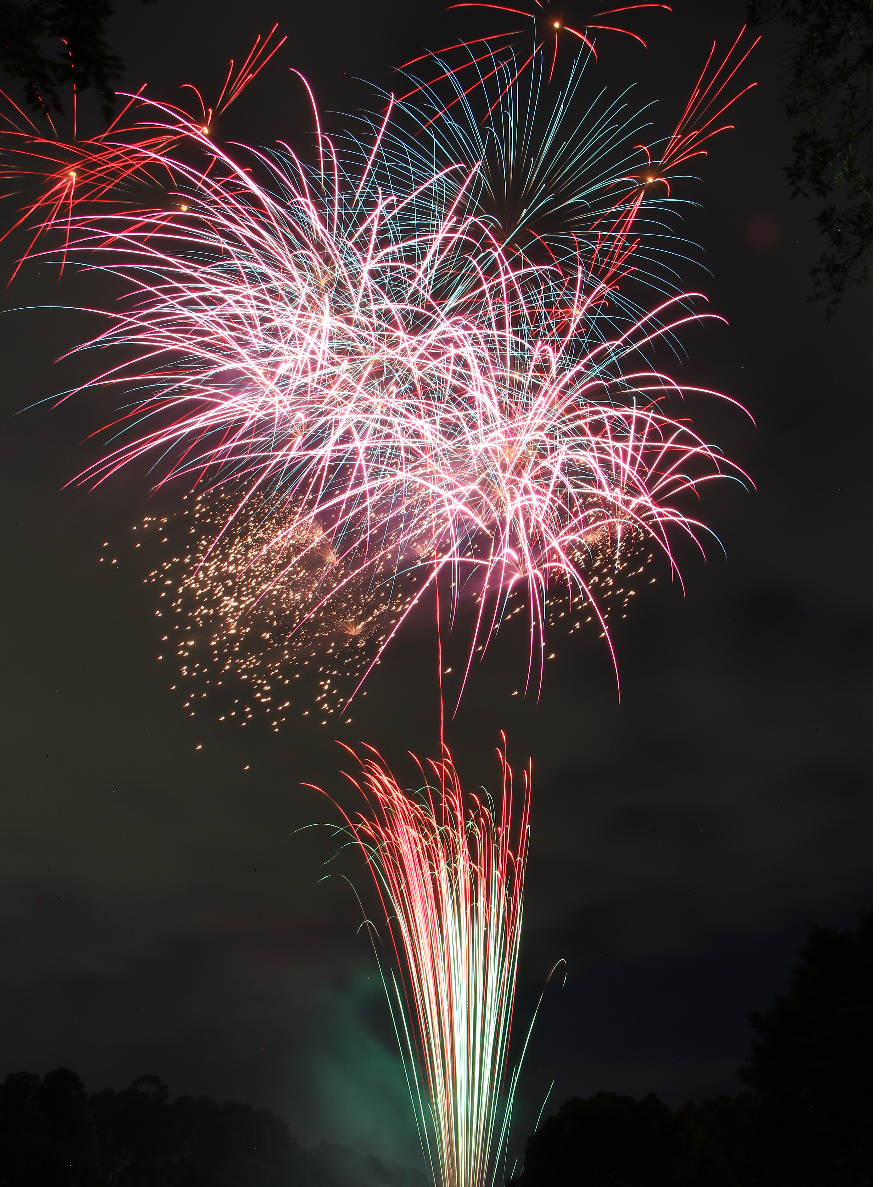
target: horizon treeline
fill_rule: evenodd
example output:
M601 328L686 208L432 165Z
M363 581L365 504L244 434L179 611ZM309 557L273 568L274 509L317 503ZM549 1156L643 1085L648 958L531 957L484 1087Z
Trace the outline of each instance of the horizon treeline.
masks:
M0 1184L4 1187L148 1187L199 1187L203 1184L234 1187L307 1182L302 1173L307 1158L291 1136L286 1124L271 1112L228 1101L221 1105L211 1098L184 1096L170 1102L168 1089L156 1076L144 1075L123 1091L105 1090L88 1095L79 1076L68 1068L58 1068L42 1077L26 1072L9 1074L0 1088Z
M527 1140L522 1172L510 1182L513 1187L713 1187L870 1187L872 1180L872 916L862 910L854 930L811 927L786 993L777 994L768 1012L748 1015L757 1036L739 1078L751 1091L686 1103L674 1112L652 1093L641 1101L603 1091L586 1100L572 1097Z
M571 1098L528 1139L522 1168L511 1187L816 1187L870 1187L871 1171L872 922L870 912L861 912L855 930L811 927L787 992L777 995L768 1012L748 1015L757 1035L740 1077L749 1091L670 1108L653 1093L641 1100L602 1091L588 1099ZM89 1095L75 1072L62 1067L44 1075L11 1072L0 1086L0 1187L415 1187L426 1180L419 1173L324 1143L312 1152L301 1149L280 1117L246 1104L185 1095L171 1101L168 1088L155 1076L145 1075L120 1092L108 1089Z

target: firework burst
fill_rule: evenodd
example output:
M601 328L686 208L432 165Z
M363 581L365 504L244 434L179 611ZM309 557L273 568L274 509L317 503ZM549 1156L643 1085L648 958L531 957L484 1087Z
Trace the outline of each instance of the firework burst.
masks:
M369 670L415 606L442 579L451 591L451 619L469 609L472 659L483 652L517 595L529 612L529 679L544 666L547 606L556 596L589 610L608 637L594 588L599 569L621 569L639 542L659 547L673 561L673 531L693 536L700 525L680 505L706 479L739 472L677 415L675 403L687 390L650 361L658 344L702 317L699 294L673 294L644 314L615 295L640 248L633 211L645 194L616 197L633 170L603 166L599 180L612 194L565 258L556 257L540 196L565 174L582 212L563 216L578 225L593 198L584 181L603 143L620 135L605 121L587 132L572 175L555 148L508 205L524 212L506 227L487 198L528 149L512 138L453 137L450 122L432 169L425 152L401 158L406 139L393 101L360 153L343 151L316 125L317 154L311 165L285 147L238 162L178 109L137 98L141 135L101 142L109 161L164 173L171 186L161 208L88 207L40 215L39 230L64 235L63 257L110 272L129 286L124 311L89 346L121 349L125 358L91 383L136 396L112 425L121 442L81 477L95 483L140 460L158 468L157 484L179 479L198 489L194 546L180 560L180 596L195 599L194 621L210 619L244 666L246 653L280 646L279 662L314 653L316 639L353 656L350 687ZM697 149L708 122L701 116L697 140L681 124L670 162ZM500 120L509 122L516 91L500 82ZM527 231L550 254L550 262L520 245ZM725 77L717 72L707 93L717 97ZM496 176L487 156L490 143L498 147ZM411 130L418 103L403 113ZM691 112L713 108L699 97Z
M754 83L734 93L731 84L759 39L746 46L743 29L718 62L714 44L673 132L646 143L648 106L629 112L626 94L610 102L590 86L590 54L582 48L555 87L542 55L517 56L493 50L482 64L472 59L468 76L439 57L430 59L442 72L428 82L410 74L415 88L399 102L398 125L404 129L398 160L394 160L393 141L384 154L400 177L424 179L444 164L467 162L474 174L468 193L476 219L485 224L494 245L568 272L589 261L607 300L625 301L618 282L624 274L648 282L666 296L680 291L676 270L692 246L671 235L671 219L683 201L671 201L672 186L685 177L676 170L706 153L709 140L733 126L722 121L726 112Z

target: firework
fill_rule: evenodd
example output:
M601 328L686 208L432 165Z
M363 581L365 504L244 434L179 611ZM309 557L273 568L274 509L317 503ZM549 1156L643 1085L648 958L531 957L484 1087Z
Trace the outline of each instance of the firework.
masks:
M389 927L370 927L407 1078L427 1166L436 1187L481 1187L496 1176L504 1152L519 1064L509 1067L509 1046L522 918L522 895L529 829L530 773L525 771L522 804L515 805L514 779L503 750L498 751L503 783L496 803L484 792L465 796L446 748L441 759L422 766L422 787L416 792L404 791L374 750L361 761L360 777L351 780L367 802L367 811L345 816L347 833L367 860Z
M234 726L262 720L276 733L291 715L310 716L322 725L347 710L353 690L383 649L384 642L416 604L416 573L380 564L357 582L345 582L330 599L322 600L322 590L332 588L334 559L313 525L301 525L288 550L275 544L282 534L284 516L265 498L255 495L231 522L231 499L221 491L206 495L184 496L184 509L166 516L146 516L136 528L136 547L156 545L160 558L145 580L155 587L160 616L168 623L160 658L176 659L179 668L173 689L181 694L183 707L193 716L202 710ZM604 639L613 611L624 618L637 586L657 580L644 575L653 557L633 541L631 548L594 543L591 556L582 558L590 600L577 593L547 592L544 612L548 661L556 658L552 642L588 628ZM529 617L530 603L517 587L510 590L498 615L498 629L513 630ZM311 536L312 551L302 547ZM303 556L291 566L291 554ZM324 607L312 612L319 599Z
M49 128L48 133L6 94L0 90L0 179L7 193L25 196L17 218L0 238L4 239L22 225L31 229L33 237L25 258L40 238L49 231L66 230L75 211L140 206L146 199L151 209L162 209L170 204L166 190L175 177L166 167L170 154L186 145L189 131L199 130L205 138L211 134L214 120L232 104L287 40L276 36L277 24L264 39L259 35L239 70L232 60L216 103L207 105L198 89L188 83L186 88L195 103L192 112L173 106L174 120L151 120L152 108L142 101L144 88L127 100L106 131L82 140L77 134L77 94L74 88L71 138L62 138L49 112L44 112Z
M432 171L414 154L409 188L402 183L401 144L392 101L356 166L317 125L317 155L312 165L285 148L238 162L179 110L138 99L145 140L124 139L126 159L174 180L162 207L76 209L54 219L64 236L63 256L115 274L130 287L125 309L89 346L123 348L125 360L100 374L91 385L137 394L112 426L123 441L82 477L97 482L142 458L159 467L157 483L179 478L198 488L194 517L213 528L213 539L185 553L181 596L196 598L194 621L210 618L238 655L281 645L282 661L349 630L355 678L369 670L418 602L442 577L451 592L451 618L467 608L472 630L471 659L482 653L519 595L530 620L528 682L545 664L547 603L561 596L590 613L608 637L594 587L602 570L624 570L637 543L654 544L673 560L672 530L693 536L700 525L679 505L703 480L737 471L674 413L684 389L650 361L658 341L706 315L696 312L699 295L677 293L642 315L612 298L638 242L632 210L644 194L614 202L606 214L614 223L553 264L518 248L485 211L485 159L458 160L452 144ZM697 148L682 124L670 162ZM630 186L629 157L614 187ZM119 149L111 135L103 146L112 160Z
M707 152L707 141L733 125L721 122L725 113L754 83L732 94L731 84L759 39L744 46L744 28L717 64L714 44L672 134L642 143L650 129L646 107L629 113L625 94L609 103L590 87L590 53L579 48L567 73L553 89L543 55L488 52L476 85L438 56L431 60L442 72L429 82L410 74L415 87L398 105L409 117L395 166L402 176L425 178L444 164L464 161L475 173L469 192L476 218L486 224L498 245L569 271L588 260L597 281L603 280L606 298L622 299L610 281L625 272L651 282L667 296L679 290L675 265L687 256L671 234L671 188L682 177L674 171ZM667 254L664 282L655 274Z
M585 51L597 58L596 35L608 32L625 35L635 40L645 47L646 43L636 32L614 24L596 23L610 16L652 9L672 10L667 5L659 3L641 3L623 6L589 15L585 20L569 19L560 11L559 5L534 0L521 8L514 4L497 4L482 0L466 0L449 6L450 10L463 8L483 10L501 14L501 19L512 28L448 46L434 54L424 54L404 64L403 71L427 60L437 60L441 54L454 55L457 61L464 55L465 61L449 67L441 63L443 72L429 82L429 86L447 76L470 70L473 64L479 68L479 80L463 87L462 95L452 98L444 110L448 110L495 72L498 53L505 50L515 50L519 43L524 46L519 66L508 81L506 89L514 85L520 74L546 53L550 57L549 81L553 77L563 42L573 43L578 54Z
M211 710L222 721L243 725L262 717L275 733L294 711L323 723L346 707L353 688L413 601L415 578L381 559L353 581L339 580L339 561L314 522L299 522L292 529L273 501L258 492L234 517L235 504L223 491L186 497L183 511L171 516L146 516L138 528L138 546L158 540L168 546L146 580L155 586L169 624L164 653L177 659L184 707L194 716L200 707Z

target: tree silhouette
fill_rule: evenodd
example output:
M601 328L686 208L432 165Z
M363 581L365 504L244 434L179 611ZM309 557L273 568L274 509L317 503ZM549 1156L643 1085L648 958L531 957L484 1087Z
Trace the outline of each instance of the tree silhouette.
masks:
M60 90L71 83L79 93L93 86L97 90L105 117L111 118L116 104L115 82L122 77L123 61L113 50L105 35L106 23L114 11L111 0L0 0L0 64L6 73L24 81L27 105L34 111L47 115L65 112Z
M572 1098L527 1141L523 1171L512 1183L524 1187L721 1187L868 1187L871 1181L871 915L862 912L855 930L811 927L786 993L777 994L769 1011L748 1016L757 1034L741 1078L754 1091L687 1103L674 1112L652 1094L641 1101L602 1092L586 1100Z
M817 265L810 270L814 280L814 300L825 300L827 317L831 317L847 289L863 284L869 278L869 255L872 241L871 156L872 103L870 90L872 61L872 0L751 0L747 14L750 24L760 24L778 16L795 32L787 52L787 116L803 123L793 139L793 162L784 169L794 197L815 195L826 202L815 220L828 244Z
M0 1184L4 1187L13 1187L33 1181L47 1138L46 1120L34 1099L41 1080L38 1075L23 1072L9 1075L0 1087Z
M324 1187L324 1179L317 1174L281 1119L270 1113L230 1101L220 1105L210 1097L182 1097L170 1103L168 1089L156 1076L144 1076L119 1093L110 1089L87 1096L80 1078L63 1067L41 1078L30 1073L11 1073L0 1087L0 1187Z
M88 1110L88 1099L82 1081L70 1069L60 1068L47 1074L41 1082L39 1077L25 1073L9 1075L0 1087L0 1187L85 1187L98 1186L91 1157L92 1128Z
M155 1076L146 1075L133 1082L129 1089L118 1092L109 1089L95 1094L90 1098L89 1106L94 1132L94 1159L103 1183L121 1187L148 1187L161 1180L164 1167L172 1160L174 1142L173 1123L166 1105L169 1094L167 1087Z
M694 1124L719 1146L724 1153L734 1180L739 1187L771 1187L759 1163L758 1148L759 1102L752 1093L742 1093L735 1096L726 1095L705 1099L699 1106L688 1100L679 1111L690 1118Z
M252 1109L249 1105L226 1101L221 1107L210 1097L181 1097L169 1107L175 1132L176 1159L172 1181L176 1187L200 1187L205 1182L212 1187L277 1187L303 1183L306 1175L304 1154L293 1140L285 1123L269 1111Z
M652 1093L641 1101L602 1091L589 1099L571 1098L557 1114L547 1119L526 1144L523 1172L513 1182L520 1187L664 1187L734 1187L735 1180L720 1147L685 1114L673 1112Z
M759 1154L778 1187L867 1187L871 1180L871 1141L872 929L870 913L861 911L855 931L813 927L799 955L788 992L776 996L769 1011L748 1016L758 1035L740 1078L754 1090L759 1104Z

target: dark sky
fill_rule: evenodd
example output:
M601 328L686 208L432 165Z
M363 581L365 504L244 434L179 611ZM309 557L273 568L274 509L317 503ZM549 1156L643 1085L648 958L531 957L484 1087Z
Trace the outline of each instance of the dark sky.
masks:
M700 430L750 472L756 491L718 483L700 508L726 547L680 548L686 597L660 567L615 630L623 690L619 703L604 646L592 637L558 647L540 703L511 695L523 677L523 652L504 638L475 675L448 739L467 782L493 784L497 731L508 731L514 765L535 760L535 796L516 1032L520 1033L555 959L568 960L568 983L545 998L525 1070L517 1117L523 1130L554 1080L550 1111L571 1094L656 1091L670 1104L734 1089L750 1035L745 1013L769 1005L812 921L848 925L869 898L869 516L870 402L868 293L849 296L831 326L806 298L819 245L811 202L790 202L783 174L791 137L781 102L780 36L771 29L746 71L761 84L737 105L735 130L716 140L683 232L701 244L708 273L685 270L729 323L689 331L681 373L744 402L757 422L706 401L692 408ZM63 487L101 448L83 438L110 417L111 404L94 395L13 415L89 373L95 360L52 361L97 327L85 314L30 309L3 314L0 479L2 486L2 827L0 831L0 1072L72 1066L93 1090L155 1072L174 1090L248 1101L278 1111L305 1145L325 1137L417 1164L413 1122L353 894L340 879L317 884L333 845L321 831L291 836L298 825L330 817L327 805L300 783L339 789L338 727L295 716L278 736L258 726L237 730L182 710L168 661L156 662L162 629L131 530L149 508L147 476L134 470L95 492ZM357 107L367 93L358 76L391 85L387 67L442 39L448 26L430 7L397 1L163 0L149 7L122 0L111 31L134 84L147 78L161 96L188 79L214 90L232 57L278 20L289 44L232 111L218 134L262 144L305 128L306 113L289 64L306 72L327 108ZM730 42L743 20L743 5L676 1L674 15L645 18L650 48L608 43L596 83L659 99L662 122L681 107L713 38ZM431 632L415 630L375 672L346 736L376 744L407 779L406 751L434 752L437 725ZM5 306L100 303L110 298L101 281L69 275L61 285L34 265L6 291ZM746 225L759 215L772 219L780 232L773 246L751 247Z

